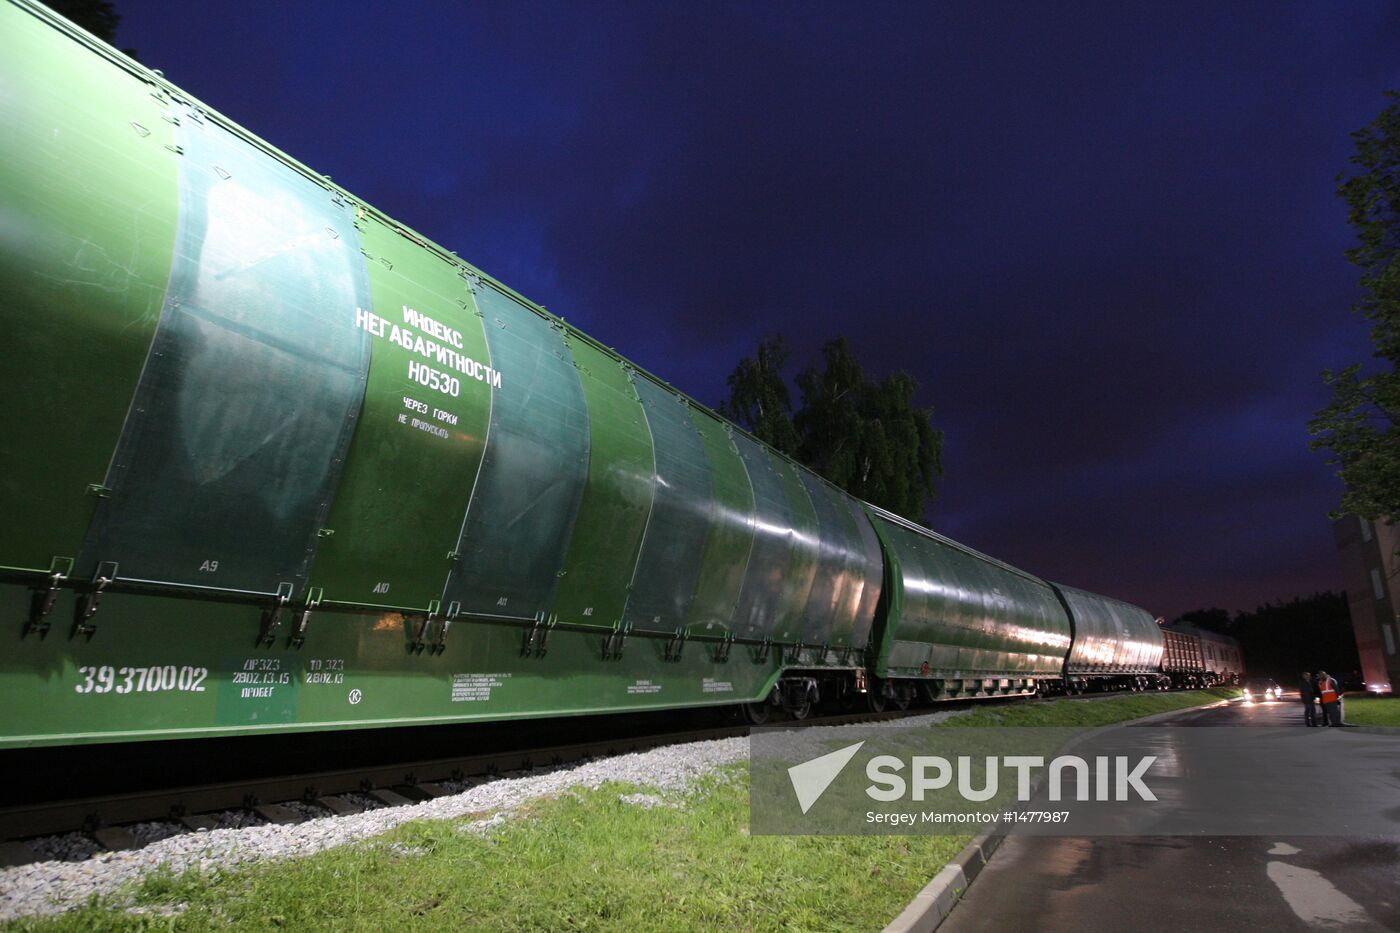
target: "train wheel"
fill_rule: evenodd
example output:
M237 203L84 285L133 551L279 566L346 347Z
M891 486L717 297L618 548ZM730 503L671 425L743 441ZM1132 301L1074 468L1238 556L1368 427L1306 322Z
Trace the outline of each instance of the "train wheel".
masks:
M743 704L744 715L748 722L754 725L762 725L768 722L772 708L770 703L766 700Z
M900 684L895 687L893 702L895 708L901 711L907 710L911 704L913 699L913 688L906 684Z
M886 706L886 698L883 692L883 684L872 679L865 696L866 707L869 711L877 713L885 711Z

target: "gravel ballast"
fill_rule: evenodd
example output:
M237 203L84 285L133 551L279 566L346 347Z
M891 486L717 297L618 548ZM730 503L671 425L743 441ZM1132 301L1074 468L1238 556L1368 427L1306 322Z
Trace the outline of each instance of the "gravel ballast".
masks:
M0 921L30 915L58 913L84 904L92 895L109 895L161 868L177 874L192 870L226 869L267 859L296 858L379 835L411 820L460 819L476 814L491 814L490 818L464 824L464 830L485 831L504 822L510 813L532 799L558 795L576 787L595 788L609 782L624 782L673 793L683 791L717 768L748 759L749 739L739 737L674 745L567 766L543 773L495 780L469 787L459 793L406 806L383 807L352 815L323 817L292 825L266 824L172 834L132 851L100 852L84 859L91 841L77 833L41 850L50 860L0 870ZM901 726L931 725L958 713L941 712L898 720ZM830 725L803 731L809 733L848 728ZM660 801L636 799L636 805L654 806ZM150 832L149 837L160 836L165 826Z

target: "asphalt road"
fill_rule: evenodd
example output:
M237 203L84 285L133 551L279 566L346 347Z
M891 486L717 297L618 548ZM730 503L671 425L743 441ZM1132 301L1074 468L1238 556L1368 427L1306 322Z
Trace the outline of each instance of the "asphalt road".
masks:
M1009 836L940 929L941 933L992 930L1070 931L1084 933L1101 930L1400 930L1400 835L1351 835L1345 838L1244 836L1063 837ZM1302 710L1296 694L1281 701L1250 704L1241 702L1184 713L1168 722L1181 726L1301 726ZM1368 803L1385 808L1392 819L1400 809L1400 784L1390 780L1385 799ZM1307 733L1326 743L1330 730L1318 728ZM1400 761L1397 757L1393 777L1400 778ZM1295 800L1297 807L1308 807L1308 800Z

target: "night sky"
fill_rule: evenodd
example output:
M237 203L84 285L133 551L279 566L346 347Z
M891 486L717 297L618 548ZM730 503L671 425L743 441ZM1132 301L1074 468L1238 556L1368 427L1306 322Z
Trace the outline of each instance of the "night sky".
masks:
M1340 486L1308 441L1304 422L1327 398L1318 373L1368 356L1365 328L1350 312L1357 275L1341 255L1352 239L1334 181L1352 153L1349 133L1373 119L1400 82L1400 7L1393 3L849 3L494 3L115 0L123 21L117 40L201 100L710 405L724 398L726 374L766 331L788 336L795 374L831 335L846 334L874 375L901 368L915 375L946 436L945 479L929 516L935 529L1048 578L1119 596L1168 616L1206 604L1239 610L1341 584L1328 518Z

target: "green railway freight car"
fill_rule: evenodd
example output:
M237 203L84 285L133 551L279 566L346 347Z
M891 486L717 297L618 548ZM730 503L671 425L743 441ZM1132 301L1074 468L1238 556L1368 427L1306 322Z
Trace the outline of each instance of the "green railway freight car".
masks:
M31 0L0 0L0 312L7 338L0 390L0 615L12 635L0 659L0 747L443 723L697 706L742 705L758 720L776 704L801 717L817 699L870 702L1025 693L1059 677L1070 646L1069 618L1047 583L853 499L455 256L386 216Z
M885 511L867 506L886 553L888 610L882 622L875 674L896 684L900 691L920 690L931 699L1000 694L1028 694L1037 691L1040 681L1059 680L1071 640L1070 621L1049 583Z
M0 2L0 280L8 343L0 381L0 616L24 624L0 660L0 745L17 745L505 718L766 700L784 676L798 712L810 700L818 672L862 668L884 575L878 540L858 503L446 251L436 247L35 3Z
M1167 681L1162 672L1164 635L1156 619L1144 609L1122 601L1060 584L1053 584L1072 622L1074 633L1073 645L1065 663L1065 682L1071 690L1082 690L1089 687L1146 689Z

